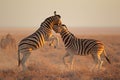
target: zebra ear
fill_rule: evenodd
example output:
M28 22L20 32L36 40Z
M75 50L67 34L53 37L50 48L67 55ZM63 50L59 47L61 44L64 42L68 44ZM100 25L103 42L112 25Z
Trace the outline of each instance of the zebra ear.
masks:
M67 26L64 24L60 25L63 26Z
M56 11L54 11L54 16L56 16L60 18L61 18L61 16L56 14Z
M60 25L62 26L66 29L68 30L67 26L64 24Z
M54 16L56 16L56 11L54 11Z

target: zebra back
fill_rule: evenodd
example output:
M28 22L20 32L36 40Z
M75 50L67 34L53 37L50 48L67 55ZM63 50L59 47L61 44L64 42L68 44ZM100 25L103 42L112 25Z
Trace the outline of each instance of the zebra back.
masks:
M91 51L97 50L95 51L99 50L97 51L102 51L104 48L103 43L100 41L92 39L80 39L75 36L73 36L75 35L71 33L65 25L60 26L58 27L59 28L55 27L53 29L56 33L60 33L62 39L67 50L69 50L80 55L87 55L91 53Z
M46 40L47 41L52 35L52 30L54 25L61 25L61 19L60 21L61 17L61 16L56 14L54 11L54 16L51 16L45 19L41 24L38 30L37 30L32 34L25 38L21 40L18 47L19 47L19 50L29 50L27 51L31 50L36 49L43 46Z

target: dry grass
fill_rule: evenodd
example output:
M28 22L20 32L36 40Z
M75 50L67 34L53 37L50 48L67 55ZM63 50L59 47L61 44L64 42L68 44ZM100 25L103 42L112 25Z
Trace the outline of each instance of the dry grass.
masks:
M74 70L72 71L67 70L63 64L62 61L62 56L63 56L65 52L63 43L62 42L60 38L60 44L58 48L56 49L55 49L52 47L50 47L46 44L44 47L32 52L32 53L28 61L27 60L27 64L29 71L23 72L21 72L21 67L17 67L17 50L8 49L6 50L1 50L0 48L0 80L119 80L120 78L120 49L119 51L120 45L120 36L118 35L110 36L112 35L103 36L105 35L87 36L86 37L78 35L78 37L83 38L92 38L100 40L105 44L106 50L107 53L112 63L112 64L107 63L107 62L104 58L103 69L100 71L90 72L90 68L94 63L91 57L92 56L75 56ZM17 44L25 35L14 35L17 40Z

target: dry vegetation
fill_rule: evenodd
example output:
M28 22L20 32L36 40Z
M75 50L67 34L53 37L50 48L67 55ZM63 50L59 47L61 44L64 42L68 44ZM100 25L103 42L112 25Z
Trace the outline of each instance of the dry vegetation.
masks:
M103 67L101 71L90 72L90 68L94 63L91 57L92 56L75 56L74 70L72 71L67 70L63 64L62 61L62 56L63 56L65 52L63 43L62 42L60 38L60 44L58 48L56 49L52 48L54 47L49 47L47 43L46 44L44 47L37 50L33 51L28 61L27 60L27 64L29 71L23 72L21 72L21 67L17 67L17 50L10 49L4 50L0 49L0 80L119 80L120 78L120 39L120 35L109 35L103 36L105 35L87 36L83 37L85 36L78 35L79 38L92 38L100 40L105 44L106 50L107 53L112 63L113 64L106 63L108 62L104 59ZM13 34L17 41L17 44L25 35L17 35ZM2 34L1 36L0 34L0 40L1 38Z

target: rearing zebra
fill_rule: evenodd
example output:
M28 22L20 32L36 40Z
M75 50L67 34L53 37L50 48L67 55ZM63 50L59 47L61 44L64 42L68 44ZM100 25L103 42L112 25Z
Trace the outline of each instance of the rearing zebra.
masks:
M23 71L27 69L26 68L25 63L29 56L30 56L31 52L31 51L43 46L46 40L47 42L52 35L52 30L54 25L61 25L61 22L60 17L61 19L60 15L56 15L56 10L54 13L54 16L53 16L46 18L44 22L42 22L39 29L31 35L21 40L18 46L18 65L19 67L21 63L22 65ZM20 53L24 54L23 55L22 59L20 61Z
M91 54L93 59L94 59L94 60L96 64L93 69L97 67L99 69L101 68L103 61L101 59L101 54L103 53L107 61L110 63L110 61L107 56L105 52L103 43L100 41L92 39L80 39L74 36L74 34L73 34L69 31L65 25L61 25L63 26L57 26L59 27L54 26L53 29L56 33L60 33L62 39L64 43L66 49L66 53L63 57L63 61L65 65L65 61L64 58L68 56L70 56L70 68L72 68L73 60L74 55L87 55Z

